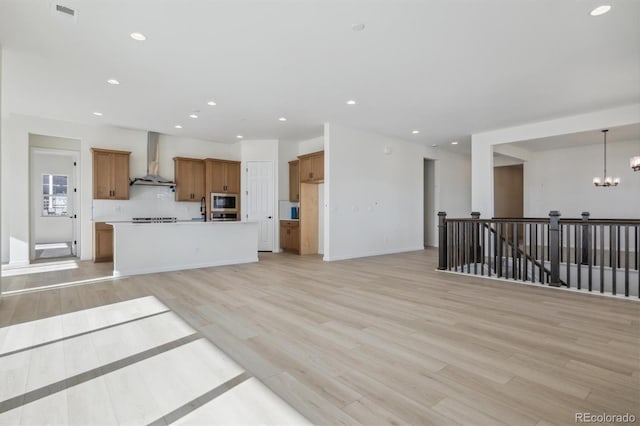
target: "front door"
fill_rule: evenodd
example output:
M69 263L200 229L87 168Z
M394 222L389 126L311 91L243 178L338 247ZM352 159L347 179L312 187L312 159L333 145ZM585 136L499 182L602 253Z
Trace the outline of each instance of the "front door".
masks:
M247 163L247 220L257 222L258 224L258 251L273 251L274 243L274 179L273 162L265 161L252 161Z

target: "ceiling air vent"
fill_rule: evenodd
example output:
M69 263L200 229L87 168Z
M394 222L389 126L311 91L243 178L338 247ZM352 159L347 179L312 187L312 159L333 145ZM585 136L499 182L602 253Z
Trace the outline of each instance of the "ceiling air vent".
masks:
M51 3L51 11L53 15L71 19L75 22L77 22L78 15L78 11L69 7L59 4L55 3Z

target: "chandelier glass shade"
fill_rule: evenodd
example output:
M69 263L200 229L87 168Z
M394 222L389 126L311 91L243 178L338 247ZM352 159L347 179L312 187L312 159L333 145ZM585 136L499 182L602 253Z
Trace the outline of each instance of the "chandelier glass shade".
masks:
M630 165L634 172L635 171L640 171L640 156L633 156L630 161Z
M602 178L596 176L593 180L593 184L597 187L606 187L617 186L620 182L620 178L614 178L610 176L607 176L606 160L607 156L607 135L608 129L604 129L602 132L604 136L604 160L603 164L604 164L603 170L604 172Z

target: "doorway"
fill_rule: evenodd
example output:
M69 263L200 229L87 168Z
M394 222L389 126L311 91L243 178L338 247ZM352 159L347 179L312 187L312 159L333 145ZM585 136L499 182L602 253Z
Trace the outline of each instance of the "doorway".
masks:
M79 160L79 153L75 151L31 147L30 152L30 254L31 262L35 261L74 257L78 257L79 211L77 184L77 171Z
M524 213L523 178L523 164L503 166L494 167L494 217L503 218L522 218Z
M423 172L424 182L423 187L424 193L423 200L424 204L423 209L423 217L424 247L433 247L437 246L437 235L436 231L437 227L437 215L435 201L435 160L431 159L424 159L424 174Z
M247 198L246 217L248 221L253 221L258 223L258 251L274 251L274 226L275 222L274 217L274 169L273 162L267 161L247 161L246 178Z

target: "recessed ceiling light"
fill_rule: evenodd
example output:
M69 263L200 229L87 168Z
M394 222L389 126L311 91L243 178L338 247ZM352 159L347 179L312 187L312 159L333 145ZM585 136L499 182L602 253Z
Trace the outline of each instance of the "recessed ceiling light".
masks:
M209 101L208 100L207 105L211 106L215 106L216 104L217 103L213 101Z
M435 144L430 145L433 147L437 147L439 145Z
M237 135L236 137L237 139L241 139L244 137L241 135Z
M352 30L357 32L361 31L365 29L365 24L361 23L357 24L352 25Z
M421 132L418 130L414 130L413 129L412 134L418 134Z
M348 105L356 105L356 101L354 100L349 100L345 103Z
M454 141L450 143L453 145L458 145L458 141Z
M608 12L611 8L611 6L609 5L601 5L592 10L590 13L591 16L599 16L604 14Z
M198 117L198 115L194 113L192 114L190 114L189 117L195 119L199 118Z
M93 112L93 115L98 116L103 116L103 113L99 112Z
M286 122L288 120L284 117L280 117L278 120L282 122Z
M112 85L118 85L121 83L117 80L112 78L110 79L108 79L107 82Z
M173 127L177 129L182 129L183 127L184 126L178 124Z
M142 41L146 40L146 36L143 34L138 32L134 32L130 34L130 36L131 38L137 41Z

